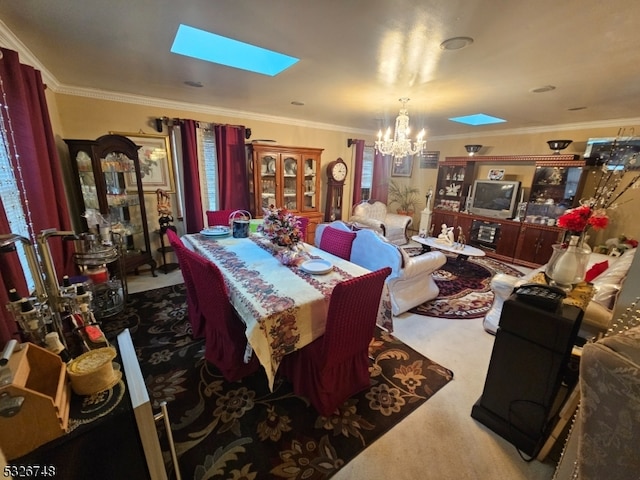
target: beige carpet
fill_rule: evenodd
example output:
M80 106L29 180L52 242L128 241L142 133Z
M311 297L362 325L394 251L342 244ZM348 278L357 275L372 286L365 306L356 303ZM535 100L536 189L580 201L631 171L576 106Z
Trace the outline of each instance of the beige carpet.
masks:
M552 461L541 463L537 461L525 462L512 445L470 417L471 407L481 395L493 345L494 337L483 331L481 318L462 321L431 318L412 314L405 314L394 318L395 336L424 355L454 371L456 376L446 387L344 467L335 475L333 479L402 480L466 480L548 480L552 478L555 466ZM128 283L132 289L138 291L180 282L181 276L178 270L167 275L161 273L155 278L143 274Z

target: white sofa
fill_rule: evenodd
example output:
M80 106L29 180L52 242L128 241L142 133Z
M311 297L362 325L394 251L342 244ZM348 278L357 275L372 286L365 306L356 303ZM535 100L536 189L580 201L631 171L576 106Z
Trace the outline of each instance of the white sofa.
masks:
M595 291L594 296L588 304L581 325L592 331L604 333L610 326L613 313L614 304L638 248L627 250L622 256L616 257L595 253L591 253L588 261L587 270L593 266L606 260L609 267L592 280ZM491 281L491 287L494 294L494 302L490 310L485 317L483 324L486 331L492 334L496 333L500 318L503 303L511 294L515 287L528 282L545 270L545 265L530 272L523 277L516 277L504 274L496 274Z
M391 243L380 234L372 230L365 229L356 231L356 237L352 245L350 261L356 264L373 271L388 266L393 270L386 281L390 293L393 315L399 315L421 304L438 296L439 290L431 274L446 263L446 256L441 251L434 251L411 257L402 249ZM321 224L317 227L315 237L315 245L319 247L324 229L329 225L340 230L351 231L351 227L340 221L336 221L329 224Z
M397 245L402 245L408 243L407 229L412 223L412 217L405 215L394 214L387 211L387 205L378 201L371 203L364 201L354 206L352 215L348 221L358 228L364 228L376 231L386 238L388 241Z

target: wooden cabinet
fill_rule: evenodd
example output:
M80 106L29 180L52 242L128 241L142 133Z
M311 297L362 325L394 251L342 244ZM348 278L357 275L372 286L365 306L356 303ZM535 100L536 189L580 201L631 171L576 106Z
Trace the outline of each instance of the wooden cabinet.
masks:
M520 264L534 267L546 263L550 258L553 251L552 245L558 243L563 230L559 228L523 223L520 228L516 251L514 255Z
M495 252L498 259L502 259L512 261L516 255L516 247L519 236L520 226L520 222L513 222L503 221L501 224L500 232Z
M146 264L150 266L152 275L155 276L156 263L151 254L149 233L145 207L137 145L126 137L118 135L105 135L95 140L80 140L64 139L68 146L75 180L75 190L72 194L82 216L89 209L97 210L110 223L112 231L119 234L123 240L122 248L126 272L137 272L139 267ZM84 217L77 222L83 225L86 230L94 230L97 225L88 225Z
M432 216L433 234L437 237L442 222L457 229L461 226L467 242L485 250L488 256L508 262L534 267L544 264L550 259L553 250L551 246L558 242L562 230L556 226L557 219L566 209L574 206L583 195L586 176L585 161L574 155L551 155L478 156L470 157L448 157L439 164L437 185ZM526 204L522 222L482 216L465 213L468 195L476 179L486 178L493 168L504 169L505 173L522 182L523 200Z
M517 221L499 219L457 212L434 210L432 216L433 236L438 236L442 223L454 227L457 239L459 226L466 237L466 243L483 249L488 256L507 262L532 267L536 267L546 263L550 258L553 250L551 246L560 241L560 236L563 231L560 227L522 223Z
M251 160L250 166L253 176L250 186L252 198L252 215L257 218L263 217L263 208L267 208L271 205L281 208L285 208L295 214L309 218L309 224L307 228L307 243L313 243L316 225L322 221L322 213L320 209L320 176L321 156L323 149L256 144L252 144L250 148Z

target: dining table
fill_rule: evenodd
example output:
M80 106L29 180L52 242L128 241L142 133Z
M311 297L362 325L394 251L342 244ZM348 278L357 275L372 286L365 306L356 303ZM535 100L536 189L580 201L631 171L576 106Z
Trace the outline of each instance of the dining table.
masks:
M272 389L281 360L286 355L309 344L324 334L330 298L334 287L340 282L369 273L369 270L306 243L297 244L298 258L294 264L285 265L281 260L283 251L260 233L252 233L246 238L236 238L231 235L208 235L203 232L181 236L185 246L213 262L220 270L228 290L229 300L246 326L247 346L246 362L254 352L266 372L270 390ZM389 332L393 331L390 296L385 284L381 297L376 322L379 327ZM328 268L317 269L318 264Z

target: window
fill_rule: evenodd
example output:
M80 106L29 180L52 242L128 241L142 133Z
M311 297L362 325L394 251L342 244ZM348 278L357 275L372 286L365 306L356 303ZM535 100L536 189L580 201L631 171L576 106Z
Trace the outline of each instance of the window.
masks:
M210 128L201 128L197 128L198 150L199 164L202 196L203 210L219 210L218 183L218 169L216 148L215 135L214 131Z
M10 228L11 233L21 236L25 238L30 238L26 217L27 213L24 210L20 196L19 179L17 179L11 161L10 143L6 135L8 129L0 128L0 196ZM18 254L29 292L34 290L35 284L30 271L22 243L16 244ZM1 115L0 119L4 124L5 118Z
M363 201L371 199L371 192L373 180L374 154L374 146L365 146L363 153L363 165L361 181L361 197Z

